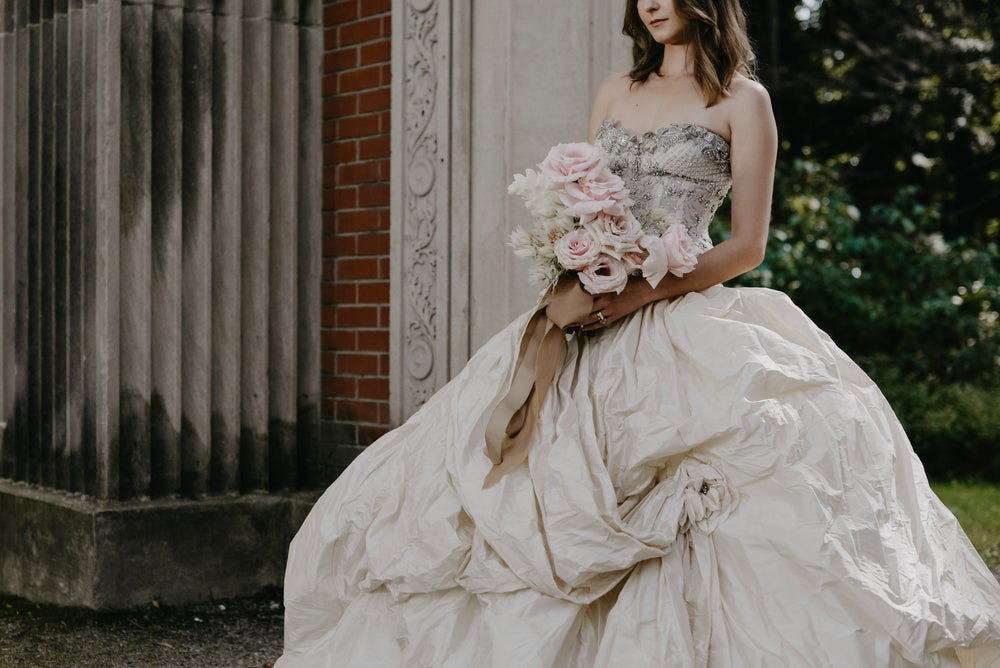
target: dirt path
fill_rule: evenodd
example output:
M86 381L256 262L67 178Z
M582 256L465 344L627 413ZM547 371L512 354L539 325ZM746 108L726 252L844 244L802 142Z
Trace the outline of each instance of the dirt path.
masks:
M70 609L38 605L19 599L0 597L0 668L100 667L105 668L133 667L150 668L263 668L277 659L281 652L283 610L279 590L257 598L220 601L183 607L148 606L127 612L101 613L83 609Z

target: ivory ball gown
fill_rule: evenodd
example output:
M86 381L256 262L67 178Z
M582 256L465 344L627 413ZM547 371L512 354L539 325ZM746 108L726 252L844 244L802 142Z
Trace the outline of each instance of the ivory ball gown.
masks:
M482 346L462 372L401 426L368 448L321 497L291 545L285 584L285 651L277 667L683 668L827 667L848 668L1000 666L1000 588L951 514L930 490L924 472L894 414L872 381L781 292L720 286L646 306L591 337L571 337L539 415L529 459L486 490L482 484L493 463L484 455L484 417L508 390L528 312ZM706 227L730 186L729 146L724 139L701 127L679 124L637 136L607 120L598 130L597 143L630 190L637 214L654 205L681 217L699 250L711 247Z

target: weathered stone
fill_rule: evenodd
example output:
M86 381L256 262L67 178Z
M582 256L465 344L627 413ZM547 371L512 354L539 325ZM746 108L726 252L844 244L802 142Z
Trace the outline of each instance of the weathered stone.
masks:
M102 504L57 492L46 491L0 481L0 515L8 519L0 527L0 591L41 602L101 609L130 607L155 601L168 604L252 594L282 582L287 545L315 499L315 494L261 495L189 501L130 502Z
M150 407L152 396L152 324L151 317L152 213L151 176L152 168L152 5L123 5L121 11L122 30L121 145L120 186L121 190L120 282L120 384L120 496L125 499L150 495L151 447Z
M186 11L184 17L183 52L183 183L182 358L182 428L181 433L182 493L189 497L209 493L211 452L212 363L211 359L212 285L212 101L213 76L212 39L212 15L203 11Z
M152 26L151 99L151 245L152 263L150 297L152 330L151 349L151 385L152 391L150 448L151 494L155 497L180 493L182 470L180 443L182 403L181 384L183 212L182 191L183 98L182 77L183 51L183 9L175 2L172 6L154 5Z
M318 26L300 29L299 42L299 79L298 228L298 450L300 485L314 486L319 483L317 462L320 440L319 427L321 384L320 336L321 332L320 283L314 277L322 275L321 255L315 251L322 245L322 101L321 77L323 50L323 32Z
M212 282L213 288L212 321L212 492L230 493L240 490L240 429L242 343L240 334L242 282L241 258L242 252L242 60L243 48L242 21L237 13L215 16L213 31L213 77L212 206ZM215 3L231 8L236 2Z
M267 21L243 19L242 120L243 149L242 160L242 275L241 446L241 468L242 490L249 491L267 489L269 464L268 447L269 398L268 369L269 343L270 218L271 178L271 24ZM246 2L246 9L263 9L265 2Z
M270 217L271 221L269 276L269 425L281 427L270 431L270 472L272 488L279 489L295 487L297 466L295 421L297 417L297 363L298 331L287 324L298 322L298 125L299 115L298 78L286 75L298 69L298 29L295 25L276 23L272 26L271 101L270 135L271 149Z

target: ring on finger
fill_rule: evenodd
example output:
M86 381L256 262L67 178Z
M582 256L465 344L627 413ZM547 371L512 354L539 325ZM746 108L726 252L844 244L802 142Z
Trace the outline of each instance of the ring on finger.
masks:
M598 311L597 314L598 321L601 325L605 325L607 321L607 320L602 311Z

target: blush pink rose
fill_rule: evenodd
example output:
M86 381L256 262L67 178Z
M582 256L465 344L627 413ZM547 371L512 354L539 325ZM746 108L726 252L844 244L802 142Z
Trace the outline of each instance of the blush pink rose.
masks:
M537 165L545 177L557 187L564 184L599 175L606 168L606 161L598 148L588 143L570 143L556 145L551 149L544 161Z
M625 254L639 251L638 241L642 236L642 229L640 224L630 212L626 211L625 216L613 216L602 211L595 214L590 214L580 219L583 228L589 230L599 241L603 253L618 260L622 260Z
M594 262L600 254L601 246L597 239L589 231L582 229L578 229L570 232L561 237L554 245L555 254L560 263L568 270L579 270Z
M623 263L609 256L601 255L596 261L579 271L578 277L585 290L591 294L598 295L612 292L621 293L627 283L629 273Z
M566 183L564 190L560 195L560 199L570 212L578 216L596 213L602 211L612 215L624 215L633 202L628 196L628 192L622 179L606 168L589 178L584 178L576 182Z
M679 277L693 270L697 262L697 257L686 231L682 225L672 225L659 237L650 235L642 237L639 243L649 253L642 265L643 276L652 287L656 288L660 281L669 273Z

